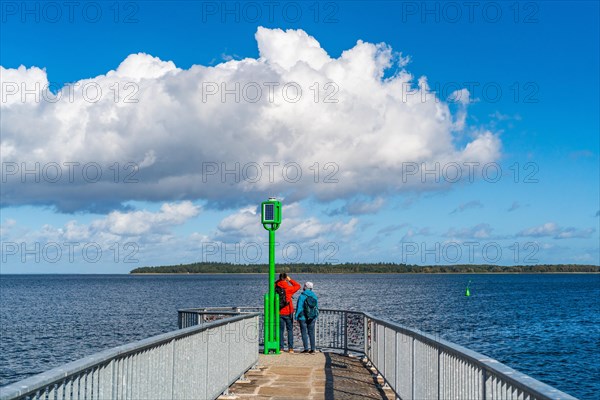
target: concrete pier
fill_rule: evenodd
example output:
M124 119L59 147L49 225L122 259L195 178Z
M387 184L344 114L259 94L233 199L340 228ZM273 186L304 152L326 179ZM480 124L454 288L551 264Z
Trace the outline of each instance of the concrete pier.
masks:
M381 387L382 379L378 380L360 359L355 357L349 357L334 353L322 353L318 352L314 354L290 353L283 353L279 355L260 355L257 368L248 372L246 376L246 381L238 381L230 389L229 396L221 396L220 399L270 399L274 400L293 399L394 399L393 391Z

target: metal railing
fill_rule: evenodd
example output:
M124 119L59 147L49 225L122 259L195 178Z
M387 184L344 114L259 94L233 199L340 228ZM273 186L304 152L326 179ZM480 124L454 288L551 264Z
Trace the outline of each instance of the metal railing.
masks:
M0 400L17 399L49 399L54 400L103 399L214 399L226 390L249 369L257 363L259 351L258 334L259 316L256 312L230 316L228 318L159 335L104 351L1 388Z
M318 318L315 327L315 338L318 346L323 349L344 350L345 354L351 352L365 353L364 328L365 314L361 312L327 309L320 309ZM261 312L263 308L255 307L211 307L207 308L195 308L178 310L178 327L184 328L217 320L239 314ZM298 324L294 324L294 344L301 344L301 333ZM263 317L261 313L259 327L259 344L263 345Z
M522 400L545 399L554 399L577 400L571 396L515 370L493 359L455 344L409 328L365 314L367 342L365 354L387 383L401 399L515 399Z
M317 346L322 349L332 349L363 354L400 399L433 399L437 400L458 399L488 400L505 399L528 400L577 400L571 396L515 370L493 359L455 344L422 332L361 312L326 309L321 309L315 329ZM179 326L183 328L236 314L259 311L259 308L205 308L179 310ZM297 325L295 325L295 343L301 343ZM261 317L258 329L263 329ZM259 331L259 342L263 336Z

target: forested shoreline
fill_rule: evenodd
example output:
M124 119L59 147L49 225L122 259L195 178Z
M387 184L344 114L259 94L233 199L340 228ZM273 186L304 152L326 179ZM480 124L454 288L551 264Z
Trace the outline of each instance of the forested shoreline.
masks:
M324 264L299 263L297 264L277 264L277 272L300 273L600 273L600 266L572 264L550 264L509 266L477 264L441 265L415 265L388 263L372 263L368 264L362 263ZM264 273L268 271L268 264L241 264L206 262L185 264L163 266L148 266L136 268L129 272L132 274L190 274L213 273Z

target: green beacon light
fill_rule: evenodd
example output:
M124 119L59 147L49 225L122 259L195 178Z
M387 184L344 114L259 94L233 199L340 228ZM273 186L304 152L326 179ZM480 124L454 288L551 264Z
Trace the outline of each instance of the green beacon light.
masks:
M471 295L471 294L469 286L471 282L471 280L469 280L469 281L466 288L465 295L466 297L470 297Z
M277 230L281 222L281 202L277 201L275 198L271 197L268 201L263 202L261 205L262 212L261 219L263 225L267 230L272 231Z
M279 227L281 223L281 203L275 198L271 197L266 201L261 203L261 221L265 229L269 231L269 283L268 292L264 297L264 354L268 354L272 351L276 354L280 354L279 321L279 297L275 295L275 232Z

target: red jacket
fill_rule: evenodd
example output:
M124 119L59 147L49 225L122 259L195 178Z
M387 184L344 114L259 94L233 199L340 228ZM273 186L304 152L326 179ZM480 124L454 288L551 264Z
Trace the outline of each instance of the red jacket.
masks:
M293 294L297 292L301 287L299 283L290 278L289 282L284 280L278 280L275 285L284 289L286 293L286 297L288 304L284 307L280 309L280 315L283 316L289 315L293 315L294 310L292 298Z

